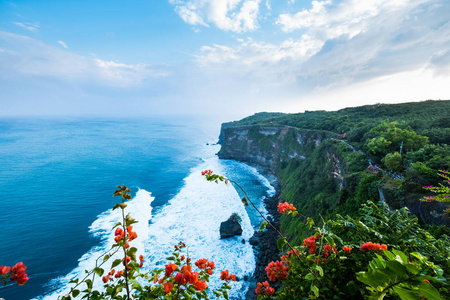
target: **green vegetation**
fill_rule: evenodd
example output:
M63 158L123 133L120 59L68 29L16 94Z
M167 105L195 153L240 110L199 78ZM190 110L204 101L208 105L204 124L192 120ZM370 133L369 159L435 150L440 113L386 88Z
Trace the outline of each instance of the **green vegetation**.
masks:
M284 284L277 294L277 299L421 299L448 299L450 295L447 283L450 278L450 240L447 235L437 239L419 225L416 217L411 217L407 209L392 210L384 203L375 204L369 201L358 210L356 217L338 215L321 226L316 226L310 218L307 223L314 228L311 236L304 239L302 244L296 248L297 255L288 254L282 257L282 263L275 263L280 271L288 266L289 274L280 272L274 273L268 271L269 280L280 279Z
M246 128L251 145L244 139L235 139L232 147L238 147L241 151L272 158L273 162L271 168L278 176L281 183L283 200L294 204L300 214L318 219L332 218L337 214L355 216L358 207L368 200L377 201L381 198L394 208L399 208L407 205L413 213L418 213L423 223L441 222L442 211L422 213L426 204L420 205L420 198L432 194L421 187L428 185L437 185L440 181L437 171L450 169L450 101L430 101L396 104L381 104L350 108L332 112L324 111L308 111L296 114L259 113L239 121L225 124L224 128L237 127ZM310 232L300 220L292 220L282 217L282 230L294 244L299 244ZM262 128L278 127L278 134L270 135L260 134ZM353 151L345 142L364 152ZM289 126L287 132L281 133L281 128ZM220 153L224 153L231 147L223 147ZM369 159L376 165L370 166ZM300 143L299 134L304 138ZM387 172L394 172L398 175L392 175Z

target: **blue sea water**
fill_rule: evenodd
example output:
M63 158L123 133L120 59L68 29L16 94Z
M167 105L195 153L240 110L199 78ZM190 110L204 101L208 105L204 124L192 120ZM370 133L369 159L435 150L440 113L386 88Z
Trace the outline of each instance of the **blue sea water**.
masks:
M146 271L163 265L174 244L181 240L188 244L190 256L195 259L204 257L215 261L218 270L227 269L241 277L252 274L255 266L254 252L248 242L242 244L242 239L248 240L260 221L255 212L242 206L238 192L230 185L207 183L199 173L205 169L212 169L241 183L249 192L251 197L263 211L262 198L275 192L271 184L252 167L230 160L219 160L215 154L220 148L216 143L220 124L215 121L157 117L134 119L54 118L18 118L0 119L0 186L3 191L0 212L1 223L0 264L11 265L22 260L28 267L29 282L23 286L12 284L0 288L0 296L8 300L55 299L68 292L70 280L82 276L85 269L92 269L97 258L112 245L113 237L111 228L120 217L110 209L118 199L111 196L118 184L125 184L132 189L133 198L126 209L140 222L134 226L139 237L133 243L144 254ZM243 236L224 240L219 240L219 225L235 211L241 216L244 229ZM241 299L249 285L243 280L234 283L232 298ZM220 283L214 279L209 286L214 287Z

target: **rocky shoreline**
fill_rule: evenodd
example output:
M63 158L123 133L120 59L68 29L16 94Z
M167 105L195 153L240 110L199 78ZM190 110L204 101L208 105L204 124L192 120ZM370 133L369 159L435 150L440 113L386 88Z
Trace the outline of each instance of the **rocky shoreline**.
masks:
M270 262L280 260L281 253L277 247L278 234L268 225L267 228L262 232L256 231L252 238L249 241L253 248L256 258L256 266L252 278L248 278L250 285L245 298L247 300L252 300L257 298L255 293L256 283L267 281L267 273L265 269ZM280 199L280 191L278 187L276 189L276 194L272 197L266 197L264 201L266 209L269 213L269 220L278 230L280 226L280 220L281 214L276 210ZM271 282L271 286L277 290L281 284Z

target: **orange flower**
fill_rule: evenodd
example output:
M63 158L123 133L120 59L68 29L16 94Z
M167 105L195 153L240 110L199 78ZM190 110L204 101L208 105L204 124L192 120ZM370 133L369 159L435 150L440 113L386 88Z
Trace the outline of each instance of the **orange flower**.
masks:
M368 243L363 243L360 247L361 251L365 252L366 251L379 250L377 251L386 250L387 252L387 245L384 244L380 245L379 243L375 244L371 242L366 242Z
M221 271L221 275L220 278L221 280L232 281L236 281L236 275L232 274L229 274L228 270L223 270L225 271Z
M280 203L279 202L277 211L283 214L288 213L290 211L294 211L297 209L292 205L294 204L290 204L287 202L283 202L285 203Z
M204 259L200 259L195 262L195 265L200 269L205 269L206 267L207 261L208 263L207 259L203 258Z
M165 277L169 277L177 268L178 270L178 266L175 265L177 264L172 263L168 263L170 264L165 265Z
M114 277L116 278L120 278L124 272L125 271L121 270L117 272Z
M270 287L266 287L268 288L265 288L265 290L268 296L272 295L275 291L274 288Z
M205 281L201 280L203 281L197 281L195 285L195 289L201 292L203 292L204 289L208 287Z
M10 276L11 281L16 281L17 279L17 284L20 285L24 285L29 279L27 276L26 272L26 268L27 268L21 261L14 266L12 267L11 272L11 278Z
M167 294L171 292L173 288L173 284L174 286L173 282L168 282L163 284L166 295Z
M12 267L8 266L1 265L0 268L0 273L1 275L9 273L11 268Z
M108 275L105 276L104 275L102 279L104 283L107 283L110 278L110 276Z
M221 274L220 279L223 280L227 280L227 279L229 275L229 274L228 270L223 270L225 271L221 271Z
M346 253L350 253L352 249L351 247L345 246L344 245L343 249Z

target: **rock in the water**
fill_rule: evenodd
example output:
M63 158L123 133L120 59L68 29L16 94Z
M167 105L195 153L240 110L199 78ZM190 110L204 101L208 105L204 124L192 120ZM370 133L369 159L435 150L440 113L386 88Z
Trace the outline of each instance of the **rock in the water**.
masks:
M240 224L240 219L238 215L233 213L227 221L221 223L220 228L220 238L223 239L239 235L242 235L242 228Z

